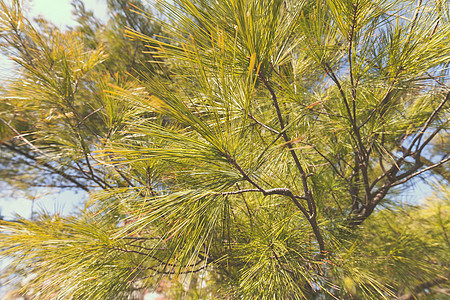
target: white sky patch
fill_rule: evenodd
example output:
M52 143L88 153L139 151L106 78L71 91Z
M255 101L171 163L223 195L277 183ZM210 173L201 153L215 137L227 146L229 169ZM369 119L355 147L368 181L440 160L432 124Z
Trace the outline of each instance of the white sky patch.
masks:
M22 6L27 17L31 19L38 16L41 16L50 21L61 28L67 26L73 26L77 25L74 17L71 12L72 11L71 0L22 0ZM95 16L104 21L107 21L107 9L106 0L83 0L84 3L87 10L92 10ZM12 0L6 1L11 4Z
M71 12L72 7L70 4L72 0L34 0L30 1L31 6L30 15L33 16L41 16L50 21L56 25L62 27L66 25L71 26L77 25Z
M13 70L14 64L9 58L3 55L0 55L0 84L2 78L7 78L11 77L11 70Z
M31 7L30 16L42 16L46 19L49 20L59 27L69 26L73 26L77 25L75 21L74 17L71 12L72 8L71 4L71 0L27 0L31 3ZM94 11L94 15L102 20L107 20L107 11L106 0L85 0L84 2L86 9Z
M78 191L68 190L60 191L42 188L37 190L35 194L25 197L19 193L12 194L10 197L0 198L0 212L2 217L7 220L15 219L15 214L25 218L30 218L32 212L37 213L45 211L50 214L60 213L59 214L67 215L76 210L76 208L81 207L88 196L84 191Z

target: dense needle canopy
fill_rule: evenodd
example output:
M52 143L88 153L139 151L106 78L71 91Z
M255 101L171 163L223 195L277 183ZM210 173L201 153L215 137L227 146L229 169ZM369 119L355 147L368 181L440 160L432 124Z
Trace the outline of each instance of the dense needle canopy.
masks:
M19 66L17 78L6 83L0 92L0 145L7 153L9 164L18 168L8 183L33 188L34 177L45 171L64 184L89 192L90 200L82 212L69 216L42 214L32 220L20 219L0 223L0 255L13 260L4 277L18 283L19 294L40 299L133 299L169 280L173 286L164 292L176 298L297 299L444 299L449 292L449 239L448 142L450 34L449 1L296 0L192 0L158 1L147 7L136 1L109 1L113 18L105 26L85 10L81 0L73 4L81 26L62 32L43 21L34 25L23 16L17 1L10 8L1 0L1 46ZM432 174L441 181L431 198L419 203L402 203L400 195L420 178L429 179ZM20 176L25 169L31 177Z

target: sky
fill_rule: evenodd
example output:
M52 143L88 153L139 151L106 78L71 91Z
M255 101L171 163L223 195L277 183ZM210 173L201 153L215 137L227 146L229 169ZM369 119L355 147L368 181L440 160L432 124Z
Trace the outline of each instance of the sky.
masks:
M64 213L69 213L75 210L87 197L86 193L69 191L58 193L55 190L42 188L34 195L35 199L34 203L29 199L13 191L8 198L0 198L0 215L7 220L14 218L16 214L26 218L31 217L31 211L37 212L43 210L53 213L57 212ZM43 17L61 28L68 26L75 26L76 23L71 13L71 0L23 0L23 6L26 10L25 16L30 19L39 16ZM87 10L93 10L95 16L103 20L107 20L106 0L83 0ZM0 55L0 84L3 78L11 77L13 65L6 56Z
M19 193L12 191L9 197L0 198L0 215L6 220L14 219L18 215L25 218L31 218L32 212L36 213L41 212L68 214L77 211L87 199L88 195L84 192L76 192L68 190L59 192L57 189L41 188L29 197L26 197Z
M72 0L27 0L26 2L30 3L31 7L30 15L35 16L42 15L47 19L52 21L56 25L61 27L66 26L72 26L76 25L73 17L71 13L72 6L70 4ZM85 7L89 10L93 10L96 17L105 20L107 17L106 0L84 0Z

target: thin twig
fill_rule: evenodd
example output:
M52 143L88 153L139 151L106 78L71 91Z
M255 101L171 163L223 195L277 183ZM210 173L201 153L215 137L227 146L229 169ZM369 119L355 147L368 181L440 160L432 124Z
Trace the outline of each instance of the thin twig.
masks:
M402 180L394 183L390 186L394 186L405 183L407 181L420 174L427 171L440 166L450 160L450 157L448 157L437 163L421 170L408 176Z
M276 130L264 124L257 120L254 116L249 113L248 112L248 116L258 124L264 128L268 130L273 133L278 134L279 134L281 133Z

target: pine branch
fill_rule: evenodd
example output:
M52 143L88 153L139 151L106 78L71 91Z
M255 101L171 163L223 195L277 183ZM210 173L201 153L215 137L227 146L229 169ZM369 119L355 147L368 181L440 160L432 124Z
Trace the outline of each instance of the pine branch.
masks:
M38 164L43 166L52 172L59 175L70 182L74 183L75 185L76 186L86 191L87 192L89 192L89 189L86 185L81 183L72 176L56 168L48 163L40 161L35 157L23 151L11 144L9 144L5 142L4 142L0 144L4 146L10 150L19 154L31 160L32 160Z

